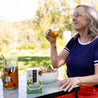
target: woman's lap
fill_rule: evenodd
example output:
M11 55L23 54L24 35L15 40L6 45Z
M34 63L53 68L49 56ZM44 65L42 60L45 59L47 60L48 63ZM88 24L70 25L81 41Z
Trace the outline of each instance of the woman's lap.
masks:
M94 87L82 86L80 86L80 91L78 91L78 98L98 98L98 88ZM55 98L75 98L75 93L69 93L71 94L68 94L61 96Z

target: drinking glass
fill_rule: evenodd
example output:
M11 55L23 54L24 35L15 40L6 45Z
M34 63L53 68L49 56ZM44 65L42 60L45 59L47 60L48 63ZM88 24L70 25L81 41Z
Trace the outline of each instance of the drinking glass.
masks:
M59 27L55 24L53 24L51 28L52 31L49 33L49 36L47 36L49 39L54 40L56 39L58 35Z

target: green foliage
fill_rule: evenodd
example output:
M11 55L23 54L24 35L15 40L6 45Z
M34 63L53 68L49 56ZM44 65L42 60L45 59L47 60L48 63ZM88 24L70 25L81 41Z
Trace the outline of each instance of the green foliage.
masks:
M48 49L46 48L50 48L50 45L48 41L42 41L41 48Z
M19 50L24 49L33 49L38 48L38 45L35 43L25 43L23 44L18 47Z
M57 40L57 45L60 46L64 47L67 42L62 39L58 37Z
M39 0L39 3L38 8L36 12L35 17L29 20L26 20L14 23L10 23L5 21L0 20L0 51L4 50L4 49L8 48L12 49L13 48L15 49L19 47L19 48L26 49L30 48L35 49L33 48L38 46L34 45L31 45L31 43L37 43L43 46L40 47L43 48L49 48L48 41L46 41L45 36L44 38L45 33L48 28L51 28L52 24L56 24L60 28L59 31L59 38L63 39L63 32L66 30L73 31L72 28L72 21L71 17L70 17L73 12L75 7L79 4L87 4L94 7L98 10L98 3L97 5L98 0L87 0L89 1L81 0L74 0L69 2L68 0L57 0L59 2L56 2L56 0L43 0ZM22 43L30 43L30 45L24 44ZM74 32L73 33L74 35Z

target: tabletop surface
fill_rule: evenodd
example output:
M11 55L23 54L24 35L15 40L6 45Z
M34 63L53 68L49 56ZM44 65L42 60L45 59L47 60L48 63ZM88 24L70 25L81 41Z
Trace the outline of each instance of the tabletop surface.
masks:
M41 96L48 94L58 92L63 90L59 90L58 86L56 85L58 85L58 81L54 82L56 83L46 84L42 84L42 93L32 94L27 94L27 90L26 86L27 88L26 83L26 76L25 75L23 76L19 76L19 85L18 89L11 90L7 90L3 89L3 85L1 79L0 80L0 98L33 98Z

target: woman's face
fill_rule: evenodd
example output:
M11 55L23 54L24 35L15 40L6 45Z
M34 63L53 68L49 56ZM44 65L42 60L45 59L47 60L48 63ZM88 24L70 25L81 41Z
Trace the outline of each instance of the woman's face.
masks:
M76 31L80 32L78 31L84 31L89 23L88 19L86 18L86 14L84 8L83 7L80 7L76 8L73 14L72 21L73 19L73 27Z

